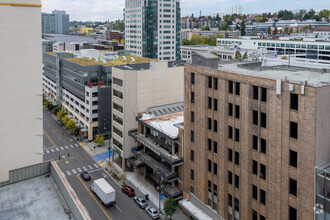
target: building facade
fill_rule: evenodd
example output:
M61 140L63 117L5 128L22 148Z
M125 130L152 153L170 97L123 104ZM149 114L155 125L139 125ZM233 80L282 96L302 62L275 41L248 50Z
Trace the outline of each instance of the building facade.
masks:
M206 209L212 209L225 219L246 219L257 220L272 219L305 220L314 218L314 188L316 184L314 180L315 167L328 161L330 157L330 138L327 134L330 129L329 107L330 103L330 92L329 69L304 68L283 66L263 67L258 63L231 64L215 69L190 65L185 65L184 148L184 198L191 200L196 198L204 204Z
M135 120L139 113L146 112L149 107L162 105L179 102L183 101L183 66L177 64L173 62L159 61L158 62L152 61L150 63L134 64L117 66L113 68L112 75L113 88L112 95L112 119L113 123L112 144L121 161L120 167L125 170L127 165L129 165L127 159L134 155L131 150L136 144L134 138L129 135L129 131L138 128L138 122Z
M63 34L68 35L69 33L69 15L64 11L60 11L56 10L51 13L42 13L41 17L42 19L42 34Z
M1 155L0 164L0 182L9 181L9 171L19 168L43 162L43 132L42 128L43 124L42 101L42 64L41 31L41 4L40 0L21 0L20 4L6 3L0 5L0 22L3 32L0 37L1 46L0 55L2 65L0 66L1 78L0 106L1 104L0 117L1 122L0 131L1 135L0 142ZM21 35L22 30L26 30L24 34L24 41ZM13 82L13 84L8 83Z
M180 5L180 0L171 1L169 0L149 0L145 1L137 0L125 0L124 19L124 29L125 49L131 51L133 55L163 60L179 60L180 54L179 45L180 47L180 28L181 30L180 19L181 12Z

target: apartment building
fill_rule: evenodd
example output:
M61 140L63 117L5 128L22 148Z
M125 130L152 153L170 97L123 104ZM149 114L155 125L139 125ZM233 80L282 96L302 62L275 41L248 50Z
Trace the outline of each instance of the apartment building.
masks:
M81 128L84 136L89 140L93 140L96 134L102 134L106 137L111 129L111 88L112 66L127 63L131 63L148 62L150 59L137 57L136 59L130 56L117 56L117 58L113 55L113 60L106 60L99 57L100 52L96 50L81 50L80 58L75 56L71 53L48 53L44 54L44 62L43 85L44 94L50 99L57 103L61 104L65 110L69 113L69 117L73 118Z
M42 74L41 22L41 4L40 0L22 0L18 2L8 1L0 3L0 24L2 32L0 36L1 48L0 53L1 65L0 69L1 75L0 87L1 85L0 100L1 109L0 112L1 127L0 125L0 148L1 152L0 161L0 182L5 182L9 180L9 171L34 164L43 162L43 135L42 126L43 122L42 107ZM26 30L24 34L24 40L22 40L22 30Z
M325 41L321 41L293 40L295 39L289 40L276 40L254 39L256 38L248 39L243 39L239 38L235 39L229 39L217 38L217 46L225 46L236 45L243 49L262 49L274 52L278 55L284 55L289 56L289 54L294 57L298 60L310 60L315 61L321 63L325 63L329 64L330 58L330 42Z
M64 34L68 35L69 33L69 15L64 11L60 11L56 10L51 13L42 13L41 18L42 16L42 33L45 34Z
M182 134L179 134L180 129L179 128L183 123L183 102L176 103L148 108L146 112L140 114L137 118L138 128L129 131L129 135L134 138L137 144L131 149L133 156L128 159L129 163L133 166L140 176L155 187L163 185L163 192L167 198L172 198L176 200L182 198L183 180L182 182L183 166L183 157Z
M133 129L138 129L138 123L135 118L140 114L147 111L149 107L164 105L183 101L183 66L177 62L157 61L158 62L152 61L148 63L122 65L114 67L112 71L112 120L113 124L112 141L112 145L118 156L118 158L111 158L116 161L119 159L119 165L121 169L125 170L126 166L130 166L127 159L133 156L132 149L136 144L134 138L130 136L129 132Z
M239 219L262 220L269 219L308 220L314 218L314 205L315 189L318 189L317 201L325 201L324 185L316 184L315 175L320 176L319 182L324 180L329 167L323 164L328 162L330 157L330 138L328 134L330 129L329 107L330 103L330 69L319 69L317 65L306 68L295 66L276 66L264 67L259 63L248 62L229 64L212 69L207 67L185 65L184 148L184 190L183 197L191 201L196 201L204 210L208 210L211 214L215 212L224 219Z
M163 60L179 60L180 54L179 45L180 47L180 27L181 29L180 20L180 0L170 1L172 0L148 0L144 1L138 0L125 0L124 19L124 29L125 49L132 52L133 55Z

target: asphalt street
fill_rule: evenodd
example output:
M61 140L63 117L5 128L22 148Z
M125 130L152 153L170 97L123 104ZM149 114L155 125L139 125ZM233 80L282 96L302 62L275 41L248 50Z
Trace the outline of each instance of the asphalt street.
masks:
M69 134L46 110L43 110L44 146L44 161L54 159L58 164L64 174L79 198L88 211L92 219L130 220L151 219L148 215L134 203L133 198L127 196L121 192L121 188L116 184L91 156L80 147L80 143ZM116 205L107 208L104 205L100 204L98 197L89 190L89 187L92 183L93 179L103 178L102 177L116 190ZM79 177L79 173L83 171L88 171L92 178L90 181L85 181Z

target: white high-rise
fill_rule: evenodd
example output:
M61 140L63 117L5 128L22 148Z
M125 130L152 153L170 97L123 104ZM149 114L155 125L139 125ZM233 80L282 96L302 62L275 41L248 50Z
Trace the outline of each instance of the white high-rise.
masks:
M0 182L9 180L9 171L15 169L42 162L43 160L43 150L42 145L43 141L42 118L42 65L41 32L41 4L40 0L0 0L0 24L1 28L0 43L0 72L1 76L0 85L0 152ZM24 32L24 37L21 36Z
M125 31L125 49L131 51L134 55L162 60L178 60L180 57L180 27L181 29L180 20L180 0L126 0L125 3L124 15Z

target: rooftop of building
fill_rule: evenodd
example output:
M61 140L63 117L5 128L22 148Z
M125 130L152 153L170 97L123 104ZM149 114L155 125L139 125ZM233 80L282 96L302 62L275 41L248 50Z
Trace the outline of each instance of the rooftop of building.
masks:
M149 62L141 63L134 62L132 63L127 62L121 65L115 67L123 70L145 70L150 69L150 61L156 61L152 59L149 59ZM183 62L182 64L181 61L167 61L169 69L171 67L183 66ZM157 61L160 62L167 62L165 61ZM147 59L149 58L144 58Z
M2 187L0 187L0 219L70 219L74 219L60 192L51 176L41 176L30 179Z
M239 62L241 61L222 64L220 63L218 69L229 72L252 76L259 77L267 78L276 80L279 79L290 82L295 83L303 84L315 87L318 87L326 85L330 85L330 66L326 64L314 64L305 62L297 61L291 61L288 67L288 60L284 60L271 58L266 58L261 62L249 61Z

